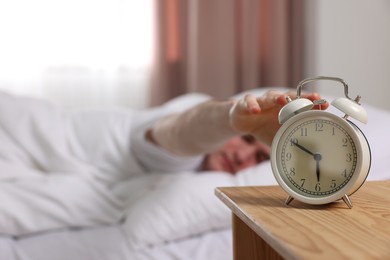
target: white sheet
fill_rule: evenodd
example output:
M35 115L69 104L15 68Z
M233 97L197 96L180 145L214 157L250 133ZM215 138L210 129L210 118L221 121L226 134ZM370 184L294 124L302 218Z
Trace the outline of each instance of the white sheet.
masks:
M206 259L219 260L226 260L233 259L231 244L232 239L231 234L231 229L216 230L197 236L190 237L182 240L171 241L159 246L151 246L142 250L133 250L129 248L127 242L119 226L110 226L91 229L73 230L65 230L53 233L45 233L38 236L27 237L20 240L15 240L9 237L0 237L0 260L67 260L71 259L90 260L168 260L176 259L185 260L202 260Z
M229 241L224 230L230 226L230 212L214 195L214 188L220 186L253 185L269 185L276 184L268 161L234 176L218 173L198 173L135 175L130 179L126 178L129 168L141 172L136 163L126 161L129 143L128 133L131 129L131 112L120 110L88 111L69 116L57 107L40 101L10 96L1 94L0 99L0 200L0 234L0 259L21 259L25 260L46 259L134 259L164 259L198 259L184 256L207 256L207 251L215 253L215 259L225 259L232 254L213 250L213 246L223 248L227 245L218 240L209 241L214 234L224 233L222 241ZM390 112L365 105L369 116L368 125L357 124L365 133L370 143L373 157L372 165L368 180L390 179L386 161L390 158L388 133L390 126ZM195 251L196 245L204 245L208 241L214 244L204 248L204 254ZM105 127L97 129L103 120ZM21 108L9 111L9 107ZM266 91L262 88L257 94Z

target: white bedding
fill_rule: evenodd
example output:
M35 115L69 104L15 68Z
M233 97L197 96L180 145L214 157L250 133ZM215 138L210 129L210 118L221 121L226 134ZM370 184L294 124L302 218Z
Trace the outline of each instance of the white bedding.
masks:
M276 185L269 161L243 171L235 176L215 172L168 174L140 174L129 179L126 174L129 167L138 167L132 162L127 160L129 141L133 112L124 110L92 110L69 115L56 106L40 101L0 94L0 220L0 259L21 259L25 260L48 259L231 259L230 236L230 212L214 195L214 187L244 185ZM386 168L390 153L386 144L390 127L390 112L365 105L369 116L368 125L357 124L365 133L370 143L373 157L372 165L368 180L390 179L390 174ZM267 89L259 89L255 93L262 94ZM106 127L96 128L103 122Z
M160 260L170 260L174 259L187 260L202 260L206 259L221 260L227 260L232 259L231 239L231 229L214 230L198 236L193 236L181 240L171 241L159 246L151 246L142 250L134 250L129 247L119 226L109 226L92 229L72 230L65 230L53 233L45 233L38 236L27 237L20 240L15 240L9 237L0 237L0 260L7 260L15 259L22 260L61 260L78 259L82 260L86 259L97 260L149 260L153 259Z

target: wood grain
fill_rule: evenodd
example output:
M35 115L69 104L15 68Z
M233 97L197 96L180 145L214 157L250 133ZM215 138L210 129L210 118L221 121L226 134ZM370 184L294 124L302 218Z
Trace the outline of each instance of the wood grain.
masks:
M283 259L280 255L259 236L250 228L238 217L234 213L232 218L233 234L233 247L234 259L240 260L247 259L256 259L279 260Z
M215 193L232 211L237 218L243 222L241 223L233 217L234 236L246 234L247 239L259 247L263 241L270 246L282 257L288 259L390 259L390 181L382 181L380 182L366 182L361 189L350 197L354 206L351 210L342 201L320 206L308 205L295 200L289 205L285 205L286 194L279 186L257 187L232 187L216 188ZM257 242L246 228L244 224L261 238ZM260 259L256 252L246 259ZM233 249L240 250L240 244L235 244Z

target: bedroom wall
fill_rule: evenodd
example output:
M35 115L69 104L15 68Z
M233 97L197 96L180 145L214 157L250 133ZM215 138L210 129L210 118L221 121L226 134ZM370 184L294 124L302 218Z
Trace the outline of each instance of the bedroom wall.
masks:
M332 0L320 0L318 1L307 1L306 32L306 47L307 53L306 60L305 77L321 75L342 77L348 84L350 96L354 97L359 93L362 97L362 103L374 104L385 109L390 110L389 98L390 94L390 1L384 0L371 1L367 0L346 0L342 1ZM317 90L321 93L343 95L343 91L324 81Z

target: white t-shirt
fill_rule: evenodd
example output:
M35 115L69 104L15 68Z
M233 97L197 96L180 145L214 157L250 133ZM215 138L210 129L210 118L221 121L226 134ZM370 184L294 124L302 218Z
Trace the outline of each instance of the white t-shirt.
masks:
M177 156L154 144L145 139L145 132L159 119L167 115L181 112L195 105L210 99L210 96L196 93L191 93L176 98L159 107L153 108L142 112L136 117L138 117L135 123L136 127L132 129L131 144L131 153L136 159L146 172L177 172L189 170L198 170L203 160L203 156Z

